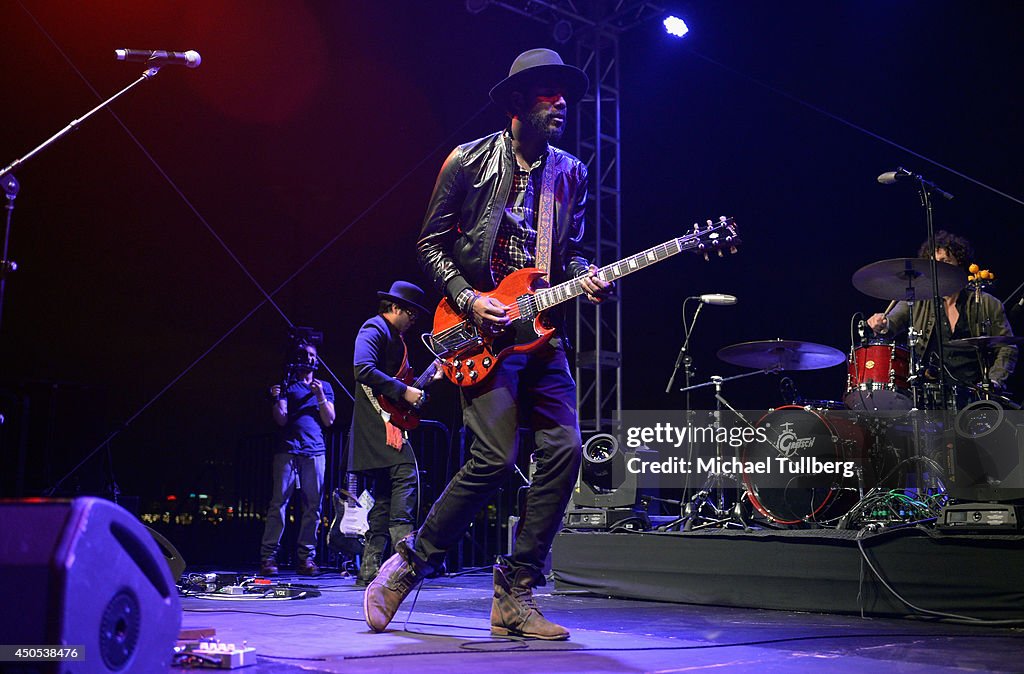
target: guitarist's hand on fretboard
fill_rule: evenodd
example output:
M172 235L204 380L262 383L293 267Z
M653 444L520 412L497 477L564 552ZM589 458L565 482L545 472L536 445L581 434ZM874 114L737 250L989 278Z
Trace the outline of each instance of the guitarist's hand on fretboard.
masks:
M590 265L590 275L582 278L580 284L588 300L594 304L598 304L604 301L611 294L614 283L605 281L597 276L598 268L594 265Z

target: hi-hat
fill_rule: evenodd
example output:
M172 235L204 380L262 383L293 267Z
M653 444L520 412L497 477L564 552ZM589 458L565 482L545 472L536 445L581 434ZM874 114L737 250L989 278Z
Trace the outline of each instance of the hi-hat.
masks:
M778 339L746 342L724 347L718 351L717 355L722 361L741 366L769 370L810 370L831 367L846 361L845 355L837 349L824 345L802 341Z
M969 346L981 349L986 348L992 348L1007 345L1015 345L1024 343L1024 337L1008 335L995 335L991 336L983 336L955 339L948 342L949 345L958 347L963 346Z
M879 299L916 301L933 298L931 262L922 258L897 258L868 264L853 274L852 281L854 287L863 293ZM939 296L944 297L950 296L962 289L967 283L966 273L960 268L952 264L936 261Z

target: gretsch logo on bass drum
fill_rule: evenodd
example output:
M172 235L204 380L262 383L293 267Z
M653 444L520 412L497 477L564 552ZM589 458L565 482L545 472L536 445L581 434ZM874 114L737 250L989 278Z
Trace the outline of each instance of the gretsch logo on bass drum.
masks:
M784 458L790 458L797 455L800 450L811 448L815 443L817 437L798 437L792 429L793 425L792 421L781 424L781 431L778 438L777 445L780 455Z

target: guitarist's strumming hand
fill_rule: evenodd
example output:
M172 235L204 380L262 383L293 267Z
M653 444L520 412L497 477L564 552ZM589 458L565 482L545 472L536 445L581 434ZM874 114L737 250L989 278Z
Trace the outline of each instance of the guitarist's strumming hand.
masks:
M604 301L611 294L614 284L603 280L597 276L598 268L594 265L590 265L590 275L583 277L581 281L581 286L586 295L587 299L594 304L598 304Z
M496 299L478 294L471 302L469 306L472 318L476 326L489 333L496 334L505 328L511 322L506 313L509 307Z
M420 389L410 386L408 386L403 394L403 399L411 406L416 409L420 408L426 400L426 392Z

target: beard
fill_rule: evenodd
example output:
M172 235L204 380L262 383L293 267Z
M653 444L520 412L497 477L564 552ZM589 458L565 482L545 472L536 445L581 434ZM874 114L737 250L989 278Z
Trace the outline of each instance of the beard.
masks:
M552 121L554 115L546 112L538 111L527 114L526 124L536 133L548 142L556 142L560 140L563 134L565 126L564 123L560 125L555 125Z

